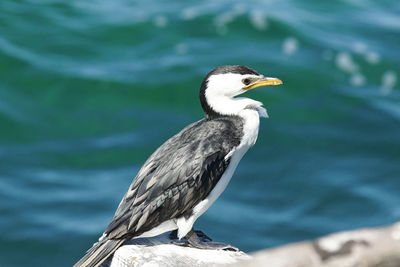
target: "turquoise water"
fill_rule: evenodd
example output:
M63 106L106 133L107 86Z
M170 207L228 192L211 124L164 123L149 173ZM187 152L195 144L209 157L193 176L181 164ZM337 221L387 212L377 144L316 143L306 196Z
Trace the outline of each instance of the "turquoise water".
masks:
M195 225L217 241L230 243L248 252L316 237L340 230L389 224L400 219L400 49L400 4L396 1L349 0L343 1L155 1L1 0L0 7L0 266L71 266L100 235L110 220L117 205L143 162L163 142L186 125L203 117L197 97L199 85L204 75L215 66L229 64L249 65L265 75L280 77L284 82L283 86L257 89L246 95L264 103L271 118L262 121L257 144L243 159L226 191L207 213Z

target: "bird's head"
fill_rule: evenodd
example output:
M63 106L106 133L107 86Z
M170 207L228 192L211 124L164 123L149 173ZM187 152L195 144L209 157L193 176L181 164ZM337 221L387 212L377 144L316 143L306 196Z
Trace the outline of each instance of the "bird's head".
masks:
M213 117L221 115L236 115L241 109L246 108L246 102L242 100L247 100L247 104L251 106L251 102L256 103L261 103L247 98L235 99L234 97L252 89L263 86L276 85L282 84L282 81L276 78L265 77L249 67L238 65L227 65L218 67L209 72L202 82L200 89L200 101L204 111L208 117Z

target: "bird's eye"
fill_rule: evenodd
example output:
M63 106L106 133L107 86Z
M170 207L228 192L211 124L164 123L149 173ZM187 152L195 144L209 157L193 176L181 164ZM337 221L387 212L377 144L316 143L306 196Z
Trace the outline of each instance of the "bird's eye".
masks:
M242 80L242 83L246 85L249 85L251 82L251 80L247 78L246 78Z

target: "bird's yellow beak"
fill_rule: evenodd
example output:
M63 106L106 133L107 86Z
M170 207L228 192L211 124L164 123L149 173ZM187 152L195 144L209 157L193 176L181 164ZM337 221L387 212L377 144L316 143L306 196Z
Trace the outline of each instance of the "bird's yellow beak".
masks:
M245 90L250 90L258 87L274 85L279 85L284 83L280 80L281 79L275 78L265 77L250 84L242 88Z

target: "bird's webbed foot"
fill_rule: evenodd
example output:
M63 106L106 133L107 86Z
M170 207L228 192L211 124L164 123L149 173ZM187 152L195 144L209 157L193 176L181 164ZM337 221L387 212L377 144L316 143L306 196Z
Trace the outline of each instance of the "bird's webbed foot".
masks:
M173 239L172 243L177 245L191 247L201 249L221 250L232 251L239 251L239 249L231 245L217 242L213 242L211 238L210 238L205 234L201 231L196 231L192 229L181 241L177 237L177 231L172 231L169 238Z
M197 236L201 241L208 242L212 241L212 239L203 232L200 230L194 230L193 228L193 230Z

